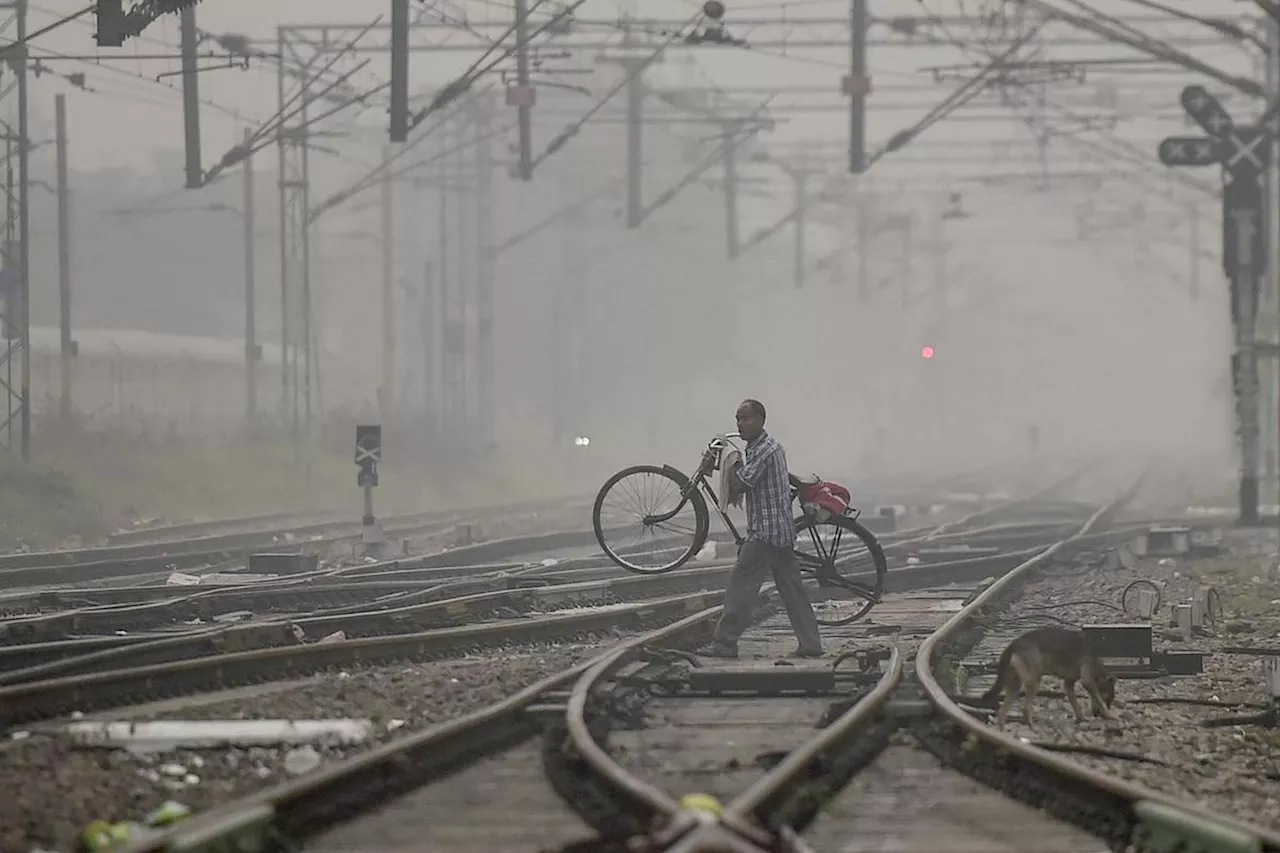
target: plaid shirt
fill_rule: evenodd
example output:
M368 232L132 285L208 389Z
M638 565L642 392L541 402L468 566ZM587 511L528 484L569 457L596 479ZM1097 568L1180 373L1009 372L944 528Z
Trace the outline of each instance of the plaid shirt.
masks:
M795 536L791 495L785 451L779 442L766 432L746 446L745 461L737 473L746 488L747 541L759 541L780 547L788 548L794 546Z

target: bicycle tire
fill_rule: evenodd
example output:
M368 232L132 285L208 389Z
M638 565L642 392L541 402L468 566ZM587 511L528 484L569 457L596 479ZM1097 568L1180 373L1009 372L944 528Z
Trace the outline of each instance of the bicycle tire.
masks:
M841 550L838 542L829 556L821 558L825 571L819 573L820 589L842 588L855 592L864 598L864 604L853 613L834 618L824 617L819 607L814 609L819 625L827 627L846 625L861 619L874 608L883 594L888 567L883 549L873 533L851 516L833 516L821 521L810 515L806 514L796 518L797 540L795 548L798 556L802 555L815 559L801 549L801 534L810 531L819 526L830 525L854 534L861 542L869 554L873 570L872 584L868 585L841 574L838 566ZM825 573L827 582L823 583Z
M689 478L679 470L669 466L638 465L626 468L614 474L600 489L595 500L592 513L593 529L598 543L605 554L613 563L630 572L643 575L656 575L673 571L686 563L705 545L709 531L709 510L704 496L696 489L691 492L686 500L693 508L695 520L692 542L669 561L657 566L642 566L627 560L627 556L609 543L602 517L604 503L609 494L622 480L635 475L649 474L670 480L677 488L677 494L690 484Z

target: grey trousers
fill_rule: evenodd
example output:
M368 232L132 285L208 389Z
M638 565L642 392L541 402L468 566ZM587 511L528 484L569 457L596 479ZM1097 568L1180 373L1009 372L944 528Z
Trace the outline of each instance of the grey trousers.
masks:
M727 584L723 612L715 631L714 642L733 647L750 624L753 611L758 600L760 589L767 575L771 573L800 648L807 651L821 651L822 643L815 615L804 588L793 550L753 541L742 544Z

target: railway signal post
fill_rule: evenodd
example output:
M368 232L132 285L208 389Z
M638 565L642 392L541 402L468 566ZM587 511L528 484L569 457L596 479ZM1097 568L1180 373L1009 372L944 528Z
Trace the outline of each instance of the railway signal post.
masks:
M1241 524L1259 524L1259 477L1260 465L1258 353L1256 335L1260 291L1265 270L1268 246L1264 218L1265 208L1264 183L1270 157L1275 107L1252 126L1238 126L1219 101L1201 86L1192 85L1183 89L1180 100L1187 113L1208 135L1203 137L1168 137L1159 144L1157 153L1162 163L1171 167L1204 167L1220 163L1223 189L1223 268L1229 282L1236 349L1231 361L1241 453L1239 497Z
M386 541L384 533L375 516L373 504L373 489L379 483L378 470L382 454L382 429L380 425L361 425L356 427L355 463L358 467L357 484L363 489L364 511L362 519L361 545L368 552L380 550Z

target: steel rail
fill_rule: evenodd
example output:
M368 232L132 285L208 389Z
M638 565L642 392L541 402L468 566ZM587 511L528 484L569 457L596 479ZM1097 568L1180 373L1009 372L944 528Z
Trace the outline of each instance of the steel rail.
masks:
M560 641L580 635L605 634L627 629L641 629L717 604L724 596L722 591L675 596L578 614L560 614L481 625L457 627L340 642L260 649L111 671L101 671L0 687L0 725L45 719L78 710L86 712L159 699L314 674L327 669L388 664L408 660L431 660L466 651L503 645Z
M192 521L118 531L107 535L107 546L130 544L157 544L168 541L185 540L220 531L231 533L248 528L245 533L262 532L288 533L303 528L321 525L330 526L360 524L352 521L352 513L336 510L281 512L262 515ZM442 518L454 515L472 517L489 513L510 514L541 509L562 504L587 503L583 497L563 496L499 504L462 505L449 508L388 516L389 520L420 516L431 516ZM262 525L277 525L268 531Z
M315 835L363 808L377 805L478 758L500 752L536 734L541 726L536 718L525 713L537 700L577 679L600 659L612 657L618 649L639 649L652 644L669 644L703 631L708 622L720 613L720 606L711 606L671 624L621 642L617 648L541 681L493 705L378 748L365 755L353 757L307 777L288 782L188 819L167 833L128 846L123 853L157 853L174 850L218 849L265 850L283 836L293 845Z
M135 564L164 566L185 564L255 548L273 546L290 549L335 542L356 537L361 531L360 521L345 519L285 528L250 530L246 532L228 533L92 548L78 548L71 551L44 551L0 556L0 584L13 585L13 579L21 579L23 571L39 569L79 569L107 564ZM469 521L524 515L533 512L563 512L589 505L578 498L571 500L563 500L534 503L513 503L484 510L458 510L419 512L403 515L384 516L380 523L391 533L442 532ZM297 537L296 542L280 542L280 537Z
M355 636L397 635L456 627L458 622L499 615L505 610L529 611L558 601L571 606L609 604L653 596L704 592L713 578L717 583L729 560L658 576L628 576L582 583L562 583L539 588L512 589L505 581L501 589L462 595L456 585L444 584L433 589L443 593L428 603L371 610L352 607L326 613L218 628L207 628L176 635L157 635L141 640L128 636L36 643L0 648L0 685L14 685L109 671L117 664L154 667L220 655L298 647L289 629L294 623L323 632L337 628ZM1008 568L1008 563L1022 558L1021 550L958 560L938 561L894 569L886 578L888 591L938 580L981 579ZM98 613L119 629L122 609L114 608ZM93 625L74 622L88 613L72 615L71 627L82 629ZM927 540L923 535L897 543L902 547ZM872 581L871 573L850 574L854 580ZM156 604L143 606L158 613ZM382 604L404 605L394 600ZM430 590L414 593L417 598Z
M395 562L358 568L358 574L326 571L249 584L231 584L197 588L199 592L185 593L169 584L149 584L138 587L120 587L35 590L27 594L0 598L0 632L18 620L42 616L66 616L71 610L91 616L116 608L163 606L174 608L174 619L211 616L215 613L244 610L292 608L303 611L364 605L375 602L382 606L441 598L447 588L468 588L472 593L491 588L501 578L516 586L571 582L570 574L589 581L604 570L616 576L616 566L602 557L580 557L547 566L525 562L448 566L429 569L403 569ZM997 525L949 533L928 543L933 548L1006 548L1056 539L1055 533L1074 521ZM878 537L887 557L909 553L932 528L912 528ZM729 559L700 562L697 567L729 565Z
M109 603L33 615L14 615L0 622L0 635L30 642L48 642L57 631L90 631L95 626L135 630L181 619L210 618L218 612L292 604L302 611L330 605L334 594L348 596L352 605L331 610L332 615L357 614L375 598L380 608L443 599L446 593L493 591L495 571L526 579L498 582L499 590L550 584L535 578L549 568L540 564L456 565L457 559L492 559L545 548L563 547L568 542L594 543L592 533L574 531L507 538L407 560L392 560L376 564L290 575L259 583L209 588L180 595L170 586L57 591L43 590L0 599L0 611L42 609L63 600L77 601L83 596L106 598ZM898 553L930 540L937 546L986 533L965 545L1006 547L1017 542L1038 541L1041 534L1070 522L1047 520L963 530L965 519L943 525L955 531L938 537L939 528L923 527L882 536L886 553ZM574 567L606 569L598 557L555 563L556 572L571 571ZM1006 511L1014 501L976 511L965 518L979 519L994 510ZM371 582L380 577L402 581L402 585L378 586ZM732 561L712 561L703 570L725 565ZM149 600L131 602L133 595Z
M848 752L889 701L902 681L903 668L897 652L874 688L819 735L791 751L781 763L734 800L715 818L685 810L673 797L620 767L597 741L587 721L588 698L636 656L620 649L582 674L571 693L565 720L576 752L598 781L630 811L646 812L655 825L664 826L661 848L676 853L693 853L700 850L743 851L767 849L780 824L779 815L802 783L814 775L818 757ZM993 589L1006 588L1077 538L1092 533L1096 525L1130 500L1137 489L1136 484L1104 507L1096 509L1070 536L1024 554L978 597L988 601Z
M260 530L269 524L286 529L309 523L319 523L324 520L336 524L349 521L349 513L313 511L271 513L257 516L245 516L180 522L117 531L106 535L106 546L145 543L191 538L216 532L232 532L249 528Z
M974 618L1014 592L1035 567L1059 550L1087 539L1089 524L1077 539L1063 541L1024 568L1003 577L959 611L922 643L915 660L915 674L933 708L954 730L957 737L987 749L994 759L1046 775L1056 785L1084 792L1122 814L1121 826L1102 827L1113 844L1128 844L1160 834L1168 845L1187 843L1196 848L1203 839L1214 838L1233 850L1280 851L1280 832L1231 817L1214 814L1194 805L1084 766L1046 750L1030 745L973 717L950 696L935 677L936 657L944 644L958 641L958 635L967 629L981 631ZM1067 809L1055 815L1065 820L1080 823L1078 809ZM1054 814L1053 804L1037 803ZM1096 833L1101 828L1086 826Z
M469 716L391 744L304 779L298 780L190 819L172 832L127 848L134 853L172 849L194 849L214 846L261 849L284 834L292 843L313 834L354 812L376 804L506 745L535 730L523 711L547 692L585 674L593 665L582 664L520 692L511 698ZM658 641L669 645L683 633L699 631L720 613L719 595L686 596L664 602L647 602L624 609L640 618L656 618L659 607L671 614L687 611L696 598L701 611L663 628L623 644L622 649L637 649ZM312 669L336 664L327 658L363 645L369 652L360 651L354 656L367 663L379 663L382 656L405 657L404 648L380 656L377 650L384 640L304 647L301 653L318 658L311 661ZM924 587L937 582L929 576L955 578L952 569L958 565L972 573L990 564L990 559L917 565L891 573L906 585L913 578ZM233 682L245 674L236 668L252 660L262 664L263 654L251 653L207 661L188 662L195 668L217 665L219 682ZM474 643L477 635L493 634L493 627L427 632L449 642ZM157 669L147 672L134 670L122 673L155 692ZM103 679L90 677L84 689L101 704L115 704L104 700ZM611 627L619 627L621 611L614 610L603 615ZM554 617L538 621L567 626L573 617ZM0 709L11 708L10 697L0 688ZM418 640L427 635L387 638L396 643ZM597 659L594 665L615 658L618 648ZM297 675L301 668L295 665L282 667ZM890 670L900 669L895 657ZM41 685L27 685L38 693Z
M822 760L826 756L849 753L872 725L901 683L903 672L902 652L894 647L879 679L873 687L820 734L791 750L781 762L724 807L718 821L699 820L691 815L684 815L684 826L670 824L666 832L679 838L665 849L670 853L694 853L708 850L753 853L772 848L772 838L777 828L789 825L775 816L785 809L799 781L826 774ZM682 815L678 812L667 816L669 821L679 821Z
M127 662L140 666L155 666L214 655L298 646L290 630L293 624L323 632L340 629L352 636L404 635L407 630L443 630L508 610L523 615L557 598L572 606L592 606L599 603L639 602L659 596L697 595L710 591L722 591L722 578L730 564L693 568L655 576L633 576L573 584L472 594L402 608L364 611L337 616L298 616L256 623L202 629L175 635L154 635L142 642L128 636L96 638L90 647L84 639L0 647L0 687L83 673L100 673ZM958 560L928 562L898 568L886 575L886 591L893 592L946 582L980 581L1006 570L1039 549L1034 548ZM848 578L870 584L873 573L847 573Z
M155 557L215 553L276 543L280 536L323 537L335 528L344 528L344 535L327 538L347 538L360 532L360 520L349 518L303 525L189 537L100 547L0 555L0 579L5 578L4 570L90 564L111 561L141 560ZM406 530L439 525L442 529L472 519L565 509L589 505L581 498L550 501L515 503L474 510L444 510L386 516L381 520L386 527Z
M251 551L261 547L269 547L272 551L295 553L354 539L354 533L347 533L286 543L275 542L177 553L159 552L141 556L52 565L23 565L0 569L0 589L108 579L244 559ZM506 537L399 561L402 565L408 563L423 568L444 567L461 555L471 555L476 559L494 559L523 552L520 546L554 548L575 547L586 544L578 531L561 531L533 536ZM392 536L419 533L441 533L454 527L460 522L448 521L385 529ZM336 573L343 570L328 569L309 574L313 576ZM293 575L290 579L297 579L303 575Z
M790 752L784 760L725 807L722 823L734 829L739 836L749 837L748 831L785 825L782 816L799 783L811 775L820 758L848 752L890 701L901 683L904 674L897 649L880 679L872 690L818 735ZM976 607L980 601L1015 583L1068 545L1091 533L1098 524L1109 518L1132 498L1138 487L1137 483L1107 505L1097 509L1072 535L1048 545L1003 575L978 595L965 609ZM694 834L668 850L686 853L707 848L705 840ZM917 652L916 672L927 653L923 645ZM924 641L931 644L953 620L949 620L944 626Z
M669 850L684 853L697 849L750 850L768 840L760 837L753 813L760 804L774 802L793 785L795 773L811 766L811 757L825 750L831 742L847 737L885 703L901 681L902 667L896 653L893 663L868 696L853 706L822 734L792 751L787 758L742 796L730 803L725 812L726 820L690 820L674 797L620 767L597 741L587 719L588 699L614 675L633 661L639 653L620 649L601 659L577 679L567 705L566 723L574 750L599 783L629 811L636 810L646 813L652 823L667 826L677 834L683 829L690 834L680 837ZM1053 546L1046 546L1007 570L1012 571L1038 557ZM774 585L766 584L762 592L769 592ZM934 585L926 582L917 588Z
M39 589L0 596L0 615L7 619L56 611L132 606L159 601L202 608L209 613L253 608L263 602L278 601L281 606L292 604L301 610L362 603L399 593L414 595L452 584L467 584L503 571L509 577L539 578L580 570L600 570L614 566L600 557L562 559L549 567L539 563L513 562L419 568L403 568L410 560L392 560L352 567L283 576L271 581L200 587L198 591L183 594L170 584L149 584L133 586ZM972 528L940 535L930 543L942 548L959 542L974 547L1006 547L1022 541L1044 541L1045 533L1067 526L1071 521L1049 519ZM931 525L897 530L878 537L887 556L906 551L937 526Z
M254 548L271 547L293 552L344 541L358 535L359 525L342 523L343 533L325 536L335 525L327 523L275 530L264 530L99 548L0 555L0 589L89 581L210 564L241 558ZM384 524L392 535L427 532L442 532L475 517L514 515L537 511L561 511L578 505L589 506L579 498L563 498L547 501L513 503L484 508L439 511L384 518ZM493 559L513 553L507 543L524 541L534 548L533 536L494 540L424 557L416 563L421 567L441 566L465 552L475 559ZM577 531L546 534L541 547L556 548L591 545L595 537L573 537ZM280 543L278 536L310 537L303 541ZM878 519L866 518L869 527L876 531Z
M594 659L537 683L498 704L349 760L309 777L284 784L190 819L166 834L128 846L127 853L158 853L162 850L223 848L264 849L283 838L294 846L365 807L378 804L484 756L494 754L537 733L537 722L524 712L540 698L576 679L580 684L588 673L609 670L619 661L651 644L672 645L694 633L701 633L723 609L716 604L671 625L626 642ZM900 676L901 664L896 652L880 685L841 720L863 715ZM569 696L571 706L586 699ZM791 767L790 759L781 767Z
M566 575L575 571L610 571L611 564L594 557L550 566L509 564L498 569L481 565L473 576L463 566L415 570L429 579L386 583L362 582L302 584L296 576L267 583L219 587L181 595L171 586L141 588L144 602L129 602L130 588L115 588L107 594L116 602L24 615L11 613L0 622L0 636L27 642L55 640L54 634L90 633L96 630L142 630L192 619L209 619L220 613L238 610L276 610L289 606L304 611L326 608L328 616L358 616L372 606L382 610L431 602L468 593L511 593L517 589L570 586L576 580ZM1062 521L1018 526L1011 525L948 533L945 538L931 539L932 533L884 537L884 550L892 555L925 543L937 546L1004 548L1054 539L1047 534L1071 523ZM41 591L26 597L0 601L0 612L33 605L40 606L94 592L60 593ZM730 565L732 560L724 559L649 577L679 576L690 571L709 571ZM339 579L348 575L327 572L308 574L308 578ZM557 570L555 577L547 577L549 567ZM345 599L335 607L334 597ZM580 570L565 564L582 565Z

